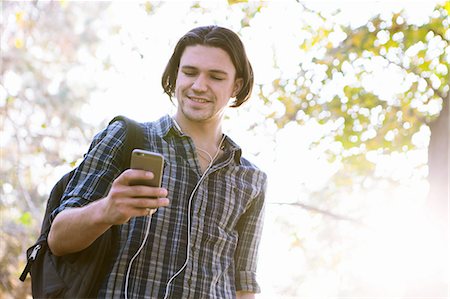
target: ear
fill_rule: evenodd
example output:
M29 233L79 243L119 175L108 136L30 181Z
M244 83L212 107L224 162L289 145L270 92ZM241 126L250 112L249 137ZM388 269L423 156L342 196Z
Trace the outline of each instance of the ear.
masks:
M243 79L241 78L237 78L234 83L232 95L233 98L237 96L241 90L243 85Z

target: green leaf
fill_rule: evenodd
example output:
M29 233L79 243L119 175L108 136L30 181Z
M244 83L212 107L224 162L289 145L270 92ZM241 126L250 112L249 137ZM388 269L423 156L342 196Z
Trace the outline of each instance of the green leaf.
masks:
M20 223L26 226L30 226L32 223L32 216L30 212L26 212L24 213L23 213L19 219Z
M246 3L249 1L247 0L228 0L228 4L231 5L237 4L240 3Z

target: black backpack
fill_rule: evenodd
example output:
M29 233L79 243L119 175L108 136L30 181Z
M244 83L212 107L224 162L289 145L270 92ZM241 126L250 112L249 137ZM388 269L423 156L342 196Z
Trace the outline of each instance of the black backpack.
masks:
M41 229L41 233L35 244L27 249L27 263L19 279L24 282L29 272L31 276L33 298L95 298L104 279L111 269L118 249L119 239L118 226L113 226L87 248L79 252L59 257L52 255L48 247L47 238L50 228L50 214L60 205L60 201L66 187L74 173L75 169L62 177L53 188L48 199L44 218ZM118 116L109 122L122 121L126 124L126 135L124 155L124 165L120 165L123 171L128 168L132 150L136 148L143 148L144 140L144 135L138 123L123 116Z

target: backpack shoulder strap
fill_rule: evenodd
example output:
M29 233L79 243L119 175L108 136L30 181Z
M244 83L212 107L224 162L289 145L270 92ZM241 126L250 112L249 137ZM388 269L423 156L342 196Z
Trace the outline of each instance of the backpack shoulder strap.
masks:
M143 130L140 124L136 121L121 115L120 115L113 118L108 124L111 124L117 121L121 121L125 123L126 129L127 130L125 142L123 156L124 154L122 169L126 169L129 168L129 164L131 157L132 150L137 148L142 150L144 147L144 142L145 138L144 135Z

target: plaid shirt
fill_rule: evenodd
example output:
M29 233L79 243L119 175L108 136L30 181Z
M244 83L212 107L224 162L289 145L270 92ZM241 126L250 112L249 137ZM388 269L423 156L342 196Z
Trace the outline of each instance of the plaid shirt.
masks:
M128 298L163 298L168 281L184 264L187 256L188 224L188 213L191 213L191 244L189 252L189 261L185 269L175 278L169 289L169 298L234 298L236 291L261 292L255 278L257 254L262 228L266 182L266 175L247 160L241 157L241 149L227 136L223 144L224 154L211 168L193 196L190 212L187 205L190 196L201 175L201 171L192 139L178 130L170 116L166 115L157 121L141 124L146 133L147 150L161 153L165 160L162 186L169 191L170 206L158 209L152 216L149 236L143 249L132 265L128 286ZM61 207L53 213L53 217L64 208L82 206L96 199L106 196L113 180L120 174L120 169L125 131L122 122L115 122L95 136L89 151L66 190ZM130 261L137 251L144 238L148 217L136 217L120 227L120 250L112 271L106 280L99 294L99 298L124 298L125 278Z

